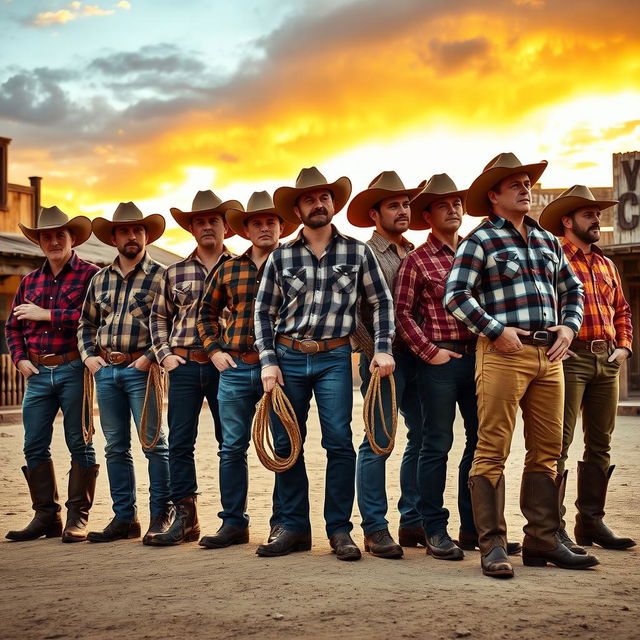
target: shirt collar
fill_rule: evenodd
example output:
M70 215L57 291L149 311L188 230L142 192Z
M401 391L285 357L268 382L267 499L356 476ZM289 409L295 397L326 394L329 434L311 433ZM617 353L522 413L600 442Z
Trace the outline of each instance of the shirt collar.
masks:
M145 253L143 257L133 269L141 268L146 275L149 275L152 269L154 262L149 255L149 251L145 249ZM120 254L119 253L111 264L109 268L113 270L122 275L122 271L120 266L119 259Z
M498 215L493 212L489 214L488 218L491 223L494 227L499 229L503 228L508 225L512 228L515 228L512 222L505 218ZM542 229L536 220L530 217L525 215L524 218L524 222L526 226L534 227L540 230Z
M290 246L294 246L299 244L306 245L306 240L303 235L304 225L294 240L290 242ZM335 226L336 225L331 224L332 232L332 237L329 242L329 246L338 236L344 240L348 240L348 236L343 235Z
M369 242L378 252L383 253L390 249L397 253L397 249L393 243L392 243L376 230L374 230ZM414 245L403 237L402 242L403 247L408 251L414 250Z
M425 240L424 246L434 255L438 253L447 249L452 250L444 244L432 231L428 236L426 242Z
M586 257L583 251L564 236L560 236L559 240L561 244L565 249L568 259L570 260L575 257L575 255L579 253ZM604 255L603 251L596 245L592 243L591 248L591 252L601 257Z
M75 251L72 250L71 256L62 268L61 272L68 268L75 271L80 268L80 260ZM45 260L40 270L42 274L43 273L52 273L50 264L48 259Z
M191 261L196 262L202 266L206 269L204 264L199 257L197 253L197 246L187 257L179 262L185 263ZM234 257L227 247L223 243L222 252L218 260L214 266L214 269L221 264L221 262L227 259Z

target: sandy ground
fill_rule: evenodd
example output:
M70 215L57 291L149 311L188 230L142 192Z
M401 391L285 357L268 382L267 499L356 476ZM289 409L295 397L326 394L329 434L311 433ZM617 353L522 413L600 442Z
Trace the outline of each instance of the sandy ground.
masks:
M273 559L257 558L254 549L267 535L272 477L250 452L251 491L249 509L252 518L251 543L222 550L204 550L194 543L171 548L145 548L138 539L105 545L61 544L59 539L0 544L0 637L15 639L158 637L227 638L259 637L264 638L438 638L640 638L640 566L638 549L622 552L596 549L602 566L584 572L523 567L519 558L514 559L515 579L503 582L481 576L478 552L467 552L463 562L436 561L420 549L406 549L403 560L386 560L367 556L357 563L341 563L331 554L324 532L322 509L325 456L319 444L317 414L313 413L306 454L310 479L314 545L312 551ZM639 537L640 483L637 472L640 449L640 425L637 418L619 418L613 446L613 460L619 465L613 477L607 521L615 529ZM0 508L2 532L28 523L30 502L22 473L22 426L0 427ZM200 482L200 508L203 533L213 533L218 527L217 461L211 418L204 406L197 457ZM507 516L511 539L520 539L523 520L518 508L519 476L523 459L522 436L518 428L507 470ZM404 438L402 433L387 467L391 532L397 532L398 469ZM102 468L90 525L101 529L111 516L106 470ZM66 497L67 455L58 418L53 447L62 502ZM147 481L143 455L136 446L135 456L139 491L139 511L143 526L147 525ZM461 427L458 423L446 499L450 509L455 503L455 466L461 451ZM355 408L354 443L361 438L361 410ZM567 504L574 501L575 473L571 473ZM362 536L356 507L354 537L361 546ZM95 438L100 464L104 442L99 430ZM459 521L453 513L449 532L456 534ZM578 442L571 451L573 461L581 454Z

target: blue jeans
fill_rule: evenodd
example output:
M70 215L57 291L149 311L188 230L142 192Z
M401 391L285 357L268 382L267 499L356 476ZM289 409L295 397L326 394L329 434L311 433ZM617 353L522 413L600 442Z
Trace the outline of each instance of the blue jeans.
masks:
M422 527L422 519L418 511L417 465L421 442L422 425L423 421L417 382L417 360L411 353L399 350L393 353L397 364L394 373L396 392L396 401L407 428L407 441L400 468L400 481L401 495L398 505L400 512L400 527L417 528ZM366 436L359 447L356 466L356 481L359 510L362 517L362 525L365 535L387 528L387 498L385 486L386 478L386 461L390 454L378 455L373 452ZM361 391L364 398L370 379L369 367L371 362L361 353L359 366L359 370L362 381ZM389 428L392 420L390 391L388 381L383 380L381 385L386 422ZM376 441L382 446L388 445L381 423L377 418L375 423ZM376 419L379 414L376 410Z
M418 380L421 390L424 418L421 447L418 466L418 480L420 495L418 506L422 515L424 528L427 536L447 531L449 512L444 506L444 493L446 481L448 455L453 443L453 428L457 404L463 419L466 439L465 446L458 470L458 507L462 531L471 533L475 531L470 494L467 481L477 443L478 422L475 377L475 355L467 354L458 359L454 358L442 365L432 365L421 361L418 370Z
M177 502L185 497L197 494L197 483L194 453L198 430L199 415L206 397L216 428L220 422L217 398L219 378L219 373L212 363L201 364L189 359L185 364L181 365L169 372L169 382L168 405L170 490L172 501Z
M222 423L222 445L220 451L219 479L222 509L218 514L225 524L238 528L246 528L249 524L249 517L246 511L248 488L248 475L247 452L251 439L251 432L255 406L264 393L261 378L261 368L259 364L247 364L237 358L233 358L237 368L229 367L221 373L218 394L219 409ZM271 526L281 523L277 495L274 487L272 515L270 521Z
M355 476L355 454L352 443L351 418L353 400L352 391L351 348L348 344L329 351L312 354L305 354L281 345L277 345L277 353L285 384L284 391L293 406L300 428L303 444L306 438L308 413L312 393L316 397L322 435L321 443L327 454L324 512L327 533L329 537L338 532L348 532L352 530L351 515L353 507ZM303 448L298 459L290 470L276 474L276 489L280 501L281 523L285 529L300 533L310 532L308 485ZM278 421L274 419L274 437L276 453L286 458L290 452L290 444L287 435Z
M105 455L114 514L120 521L131 522L136 519L136 486L131 448L131 415L133 415L136 428L139 431L148 373L125 365L110 365L99 369L95 376L96 392L100 414L100 421L106 442ZM168 451L165 435L162 431L154 448L143 450L148 462L150 505L151 517L159 515L166 510L169 499L169 474ZM152 407L148 414L149 425L155 425L155 415L156 407Z
M53 423L59 409L62 409L65 440L73 461L86 468L95 464L95 452L92 444L86 446L82 432L82 404L84 367L80 359L53 367L38 366L39 374L30 376L26 382L26 390L23 401L22 412L24 428L24 452L28 468L33 468L44 462L51 460L50 446L53 432Z

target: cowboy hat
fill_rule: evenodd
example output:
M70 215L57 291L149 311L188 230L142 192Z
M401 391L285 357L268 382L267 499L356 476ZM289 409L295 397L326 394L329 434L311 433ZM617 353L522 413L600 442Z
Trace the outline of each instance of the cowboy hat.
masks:
M170 208L171 215L181 227L188 231L191 218L194 214L218 213L225 219L225 214L228 209L233 208L242 210L243 208L240 202L236 200L223 201L209 189L204 191L199 191L193 199L191 211L183 211L175 207ZM225 238L233 237L234 233L230 229L225 234Z
M18 226L26 237L35 244L39 244L38 233L45 230L53 230L65 227L74 234L73 247L77 246L85 242L91 236L91 221L86 216L79 216L69 219L68 215L62 211L56 206L51 207L41 207L36 227L30 228L18 222Z
M274 215L282 219L276 210L271 197L266 191L260 191L252 194L248 202L246 210L240 209L228 209L225 216L228 224L235 233L244 238L248 239L245 223L253 216L262 214L265 215ZM295 232L299 225L299 220L296 224L283 220L283 229L280 237L285 237Z
M379 202L385 199L404 194L410 199L416 195L424 184L424 182L416 188L407 189L395 171L384 171L373 179L368 188L355 196L348 206L347 217L350 223L357 227L365 228L375 224L369 215L370 209Z
M293 208L298 197L304 192L323 188L332 192L334 201L334 212L337 213L344 207L348 200L352 190L351 181L346 177L342 177L332 183L327 183L326 179L316 167L302 169L297 178L295 187L279 187L274 194L274 201L277 212L285 221L297 224L301 222L294 213Z
M112 222L102 217L95 218L92 222L93 232L100 241L111 246L113 237L112 232L113 228L120 225L137 224L143 225L147 232L147 237L146 244L151 244L161 236L165 228L165 219L159 214L152 214L145 217L137 206L132 202L123 203L121 202L114 212Z
M454 182L446 173L433 175L426 184L423 190L411 200L411 222L409 228L413 230L424 230L428 229L432 226L424 220L423 212L435 201L449 197L460 197L464 205L467 190L458 190Z
M518 173L527 173L532 184L536 183L546 168L548 163L544 160L538 163L523 165L513 153L501 153L490 161L479 176L473 182L467 191L466 208L468 214L477 217L482 217L492 213L491 204L487 195L488 191L508 176Z
M618 200L596 200L591 191L585 185L575 185L561 193L558 197L544 208L540 216L539 221L540 226L557 236L563 235L564 229L562 222L562 217L569 214L579 208L593 206L600 210L604 210L618 203Z

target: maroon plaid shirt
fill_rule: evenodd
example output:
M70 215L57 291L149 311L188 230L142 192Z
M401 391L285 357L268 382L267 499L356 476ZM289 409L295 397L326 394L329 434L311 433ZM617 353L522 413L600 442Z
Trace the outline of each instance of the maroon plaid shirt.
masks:
M439 348L432 341L447 341L470 340L475 337L463 324L450 315L443 305L446 282L455 257L454 252L431 233L424 244L406 257L400 267L396 280L394 297L395 303L397 330L400 337L417 356L426 361L434 357Z
M85 294L90 280L99 269L96 265L80 259L74 251L72 255L57 276L53 276L48 260L38 269L25 276L21 282L12 304L6 326L6 340L14 364L27 359L29 351L39 354L62 354L78 350L77 329ZM51 310L51 322L19 320L12 314L15 307L26 302L31 302L43 308Z

